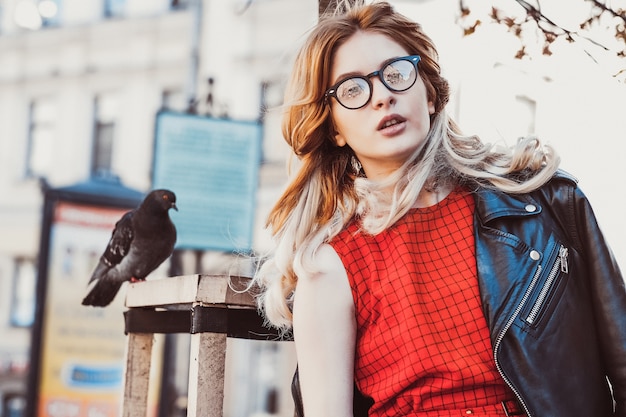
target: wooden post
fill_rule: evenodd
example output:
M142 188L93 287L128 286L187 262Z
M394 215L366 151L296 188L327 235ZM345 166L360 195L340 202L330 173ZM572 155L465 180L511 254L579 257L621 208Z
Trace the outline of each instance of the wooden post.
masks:
M136 333L128 335L126 367L124 389L124 399L122 413L122 417L145 417L147 412L150 369L152 347L154 338L153 334Z
M226 334L198 333L191 336L191 350L188 393L188 416L222 417L224 394L225 360L226 352Z

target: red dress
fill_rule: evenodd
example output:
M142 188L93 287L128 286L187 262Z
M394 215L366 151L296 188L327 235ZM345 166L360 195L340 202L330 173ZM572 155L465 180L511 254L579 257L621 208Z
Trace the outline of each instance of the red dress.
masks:
M360 233L358 221L354 221L330 242L346 267L356 308L357 334L355 376L359 389L375 401L369 416L490 416L505 415L500 401L515 398L496 369L486 321L482 312L477 279L473 227L474 201L471 194L457 189L435 206L412 210L390 228L376 236Z

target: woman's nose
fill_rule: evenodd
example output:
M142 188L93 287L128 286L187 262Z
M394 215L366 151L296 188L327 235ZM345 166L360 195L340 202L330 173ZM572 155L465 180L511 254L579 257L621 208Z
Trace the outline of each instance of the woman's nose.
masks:
M376 108L392 105L395 103L395 97L393 92L386 87L378 77L372 78L372 105Z

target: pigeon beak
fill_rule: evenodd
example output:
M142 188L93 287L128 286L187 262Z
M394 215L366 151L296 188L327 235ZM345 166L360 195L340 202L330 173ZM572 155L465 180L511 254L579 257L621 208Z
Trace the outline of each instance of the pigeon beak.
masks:
M178 209L176 205L176 203L171 203L171 208L172 208L177 211L178 211Z

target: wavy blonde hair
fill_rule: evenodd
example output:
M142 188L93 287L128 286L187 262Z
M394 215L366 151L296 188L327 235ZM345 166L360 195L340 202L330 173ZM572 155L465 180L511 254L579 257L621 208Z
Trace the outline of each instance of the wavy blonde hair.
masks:
M419 25L398 13L385 1L370 4L342 5L337 12L323 16L308 37L297 55L285 95L285 111L282 124L283 136L300 162L299 169L270 213L267 223L276 241L275 252L261 265L254 279L262 289L259 299L259 306L268 321L277 328L287 331L292 323L291 307L298 275L317 270L312 260L318 247L338 234L355 215L362 216L364 232L376 234L393 224L412 207L423 187L433 183L461 184L471 188L490 187L513 193L523 193L538 188L554 174L560 161L551 148L543 145L535 138L520 139L513 148L499 148L483 143L477 136L464 136L444 110L450 95L449 83L442 77L435 46ZM404 165L383 182L370 181L361 174L358 160L349 146L340 147L335 144L332 116L324 95L331 82L330 75L335 51L358 31L366 31L385 35L397 42L411 55L420 55L419 73L425 84L428 98L435 108L425 146L417 151ZM390 185L393 193L386 191Z

